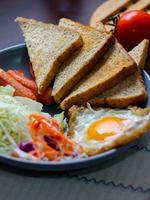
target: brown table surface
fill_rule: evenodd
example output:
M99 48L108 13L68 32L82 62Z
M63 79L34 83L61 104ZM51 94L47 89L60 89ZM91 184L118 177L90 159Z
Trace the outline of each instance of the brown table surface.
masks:
M105 181L96 181L96 179L89 179L83 176L82 178L77 175L70 175L69 173L57 174L46 173L36 172L30 172L17 169L1 164L0 165L0 200L50 200L48 199L73 200L79 199L86 200L93 200L97 199L106 200L124 200L128 199L137 200L148 200L150 196L149 190L145 191L139 189L135 189L131 186L125 187L122 185L117 185L117 186L113 183L105 183ZM18 16L22 16L31 18L35 18L47 22L57 23L60 17L67 17L80 22L88 24L89 19L92 12L98 5L105 0L0 0L0 49L16 44L23 42L20 30L14 20Z

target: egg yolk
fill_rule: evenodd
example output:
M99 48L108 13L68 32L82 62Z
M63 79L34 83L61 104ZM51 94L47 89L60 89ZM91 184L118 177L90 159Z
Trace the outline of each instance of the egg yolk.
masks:
M122 123L125 119L120 118L116 117L111 117L111 116L109 117L105 117L101 119L96 121L90 125L87 131L86 138L88 140L100 140L104 141L105 140L109 137L116 135L118 132L119 131L120 131L122 127Z

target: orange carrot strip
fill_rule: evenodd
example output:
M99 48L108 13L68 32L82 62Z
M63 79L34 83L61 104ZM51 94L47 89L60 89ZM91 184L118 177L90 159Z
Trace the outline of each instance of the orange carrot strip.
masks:
M21 70L12 70L16 72L14 73L16 73L21 76L24 76L24 72Z
M53 97L51 95L52 91L51 87L48 87L42 94L38 94L38 91L35 81L28 78L24 76L24 74L22 70L8 70L8 73L19 82L24 86L30 89L31 89L34 94L34 95L38 97L39 101L46 105L52 105L50 104L54 103ZM29 65L32 70L32 65L31 64Z
M0 86L5 86L9 84L5 81L1 79L0 80Z
M10 85L14 87L15 89L15 96L21 96L30 98L34 100L37 100L37 98L31 90L25 87L15 79L8 73L4 71L0 71L0 80L3 82L7 83L8 86L9 84ZM4 85L5 86L6 86L6 84Z
M46 105L50 105L54 103L54 100L52 96L51 95L52 91L51 87L49 87L41 94L39 94L39 99L42 103Z
M32 80L31 80L28 78L24 76L20 76L20 74L18 74L18 72L12 70L8 70L8 73L15 79L19 82L24 86L32 90L38 91L37 90L37 88L36 83Z

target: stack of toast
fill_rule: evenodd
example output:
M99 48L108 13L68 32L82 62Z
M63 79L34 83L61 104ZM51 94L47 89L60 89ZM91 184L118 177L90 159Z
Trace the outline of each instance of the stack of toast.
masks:
M36 79L37 86L40 94L51 84L52 86L52 95L54 98L55 102L60 104L60 108L64 110L69 108L74 105L84 105L88 102L94 106L125 107L131 105L137 105L142 103L146 100L147 95L143 80L141 75L141 71L144 67L149 45L149 41L147 40L142 41L139 45L129 52L126 51L113 35L113 34L106 30L104 25L101 22L97 23L95 27L86 26L68 19L64 18L60 20L58 25L46 24L38 21L19 17L16 20L20 26L24 35L30 59L31 60Z

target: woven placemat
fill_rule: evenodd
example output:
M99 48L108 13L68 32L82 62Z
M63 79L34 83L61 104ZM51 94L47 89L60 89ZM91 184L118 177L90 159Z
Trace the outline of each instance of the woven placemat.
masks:
M118 187L120 185L124 187L122 188L132 188L133 190L137 190L139 189L144 192L149 192L150 190L150 172L149 174L150 166L150 132L143 137L139 140L138 144L130 148L129 150L118 157L108 161L108 162L99 165L89 169L80 170L73 172L70 173L70 176L76 176L81 179L85 178L88 180L92 180L99 183L99 182L103 182L108 185L109 184L113 184L113 185Z
M0 170L0 200L41 200L45 199L52 200L56 199L63 200L96 200L94 199L107 200L150 200L150 193L142 191L139 189L136 190L131 187L126 188L121 185L117 186L111 183L107 184L104 182L96 182L93 180L89 180L84 178L80 178L76 176L71 176L67 174L51 175L48 173L28 172L24 173L23 171L18 171L17 169L13 170L4 166Z

